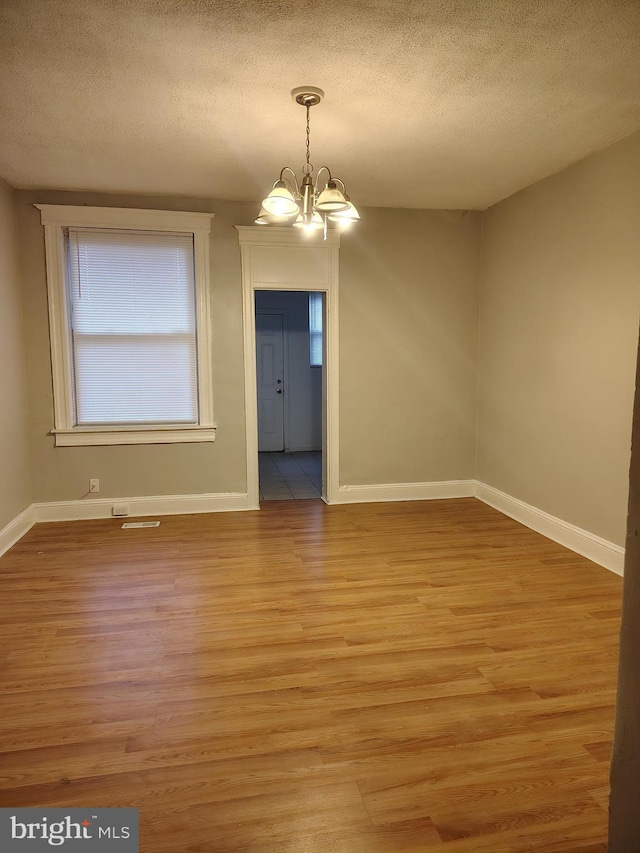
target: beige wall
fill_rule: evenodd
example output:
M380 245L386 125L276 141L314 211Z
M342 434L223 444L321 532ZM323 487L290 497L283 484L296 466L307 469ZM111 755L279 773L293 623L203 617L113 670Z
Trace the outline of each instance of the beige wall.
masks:
M34 191L18 193L25 279L27 366L29 380L30 438L36 501L75 500L87 495L89 478L100 478L100 498L154 495L213 493L246 490L240 255L235 224L252 224L256 205L186 199ZM218 434L214 444L56 448L50 435L53 413L47 311L43 230L34 203L83 204L215 212L211 251L212 306L214 322L214 403ZM341 251L340 345L341 419L341 483L351 484L455 479L473 476L475 408L476 292L479 216L437 212L367 209L365 220L354 233L344 236Z
M477 333L477 285L480 221L478 213L369 209L355 230L343 238L340 251L340 456L340 484L425 482L474 477Z
M16 223L15 218L15 192L5 183L0 180L0 530L32 503L32 495L27 436L26 390Z
M483 214L479 347L479 399L477 477L483 482L619 545L624 545L635 365L640 309L640 134L635 135L513 196Z

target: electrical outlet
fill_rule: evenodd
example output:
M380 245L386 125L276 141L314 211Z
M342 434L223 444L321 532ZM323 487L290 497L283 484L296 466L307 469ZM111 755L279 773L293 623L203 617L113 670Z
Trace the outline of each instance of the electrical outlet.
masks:
M129 507L125 504L117 504L112 506L112 516L117 517L128 516L129 512Z
M100 489L100 482L98 478L90 479L89 493L99 493Z

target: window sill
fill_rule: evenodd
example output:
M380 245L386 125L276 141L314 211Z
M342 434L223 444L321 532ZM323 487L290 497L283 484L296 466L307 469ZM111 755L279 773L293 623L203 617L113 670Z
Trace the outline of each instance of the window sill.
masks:
M156 427L145 426L137 427L131 426L107 428L103 427L79 427L71 429L52 430L56 447L111 445L156 444L206 442L214 442L216 435L216 426L179 426L173 425Z

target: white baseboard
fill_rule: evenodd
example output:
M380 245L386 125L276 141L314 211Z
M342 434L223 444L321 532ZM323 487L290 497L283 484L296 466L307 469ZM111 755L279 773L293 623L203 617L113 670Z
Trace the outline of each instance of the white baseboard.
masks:
M29 531L36 521L32 505L30 505L4 527L0 531L0 556L10 549L17 541Z
M624 548L526 503L482 482L471 480L455 480L438 482L382 484L341 486L338 490L338 500L332 503L350 503L448 499L474 496L502 513L621 576L624 568ZM8 550L37 522L47 522L105 518L111 518L113 504L126 504L132 517L139 516L257 510L260 506L251 504L246 493L214 493L197 495L181 495L90 499L32 504L0 530L0 556Z
M624 548L591 533L511 496L482 482L475 481L475 496L483 502L541 534L619 575L623 575L624 565Z
M474 496L474 480L454 480L448 481L413 483L403 483L360 485L343 485L338 488L338 499L331 503L348 503L429 500L466 497Z
M178 495L90 499L70 501L37 503L33 505L35 520L39 522L65 521L76 520L106 518L112 517L112 507L117 504L126 504L129 510L128 516L137 516L205 513L250 510L260 508L249 504L247 493L215 493L211 494Z

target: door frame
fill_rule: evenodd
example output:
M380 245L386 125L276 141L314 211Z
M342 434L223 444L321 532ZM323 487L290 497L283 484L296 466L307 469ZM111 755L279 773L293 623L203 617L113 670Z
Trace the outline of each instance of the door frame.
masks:
M307 235L300 229L256 225L252 226L237 226L241 250L242 269L245 407L247 498L248 508L259 509L259 490L255 313L255 290L303 291L319 291L324 293L323 358L322 451L323 474L321 498L329 504L338 502L339 470L339 258L340 233L331 230L324 241L322 233Z
M288 351L289 347L288 336L289 332L288 311L285 309L259 309L255 307L255 293L259 288L254 289L254 311L256 316L259 315L275 314L282 317L282 339L283 361L283 386L285 392L283 396L283 445L285 453L288 446L290 434L289 411L289 396L287 391L289 384L289 378ZM256 368L256 396L257 394L257 366ZM256 424L257 422L257 410L256 412Z

